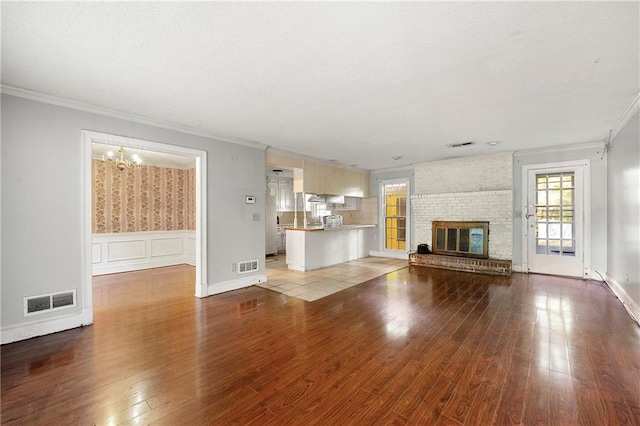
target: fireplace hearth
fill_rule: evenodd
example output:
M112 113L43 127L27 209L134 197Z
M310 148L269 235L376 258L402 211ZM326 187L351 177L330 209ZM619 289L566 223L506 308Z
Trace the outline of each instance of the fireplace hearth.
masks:
M409 255L409 264L414 265L448 269L460 271L499 275L510 275L512 271L512 264L511 260L489 259L488 253L489 222L479 221L432 221L432 254L419 254L413 251Z

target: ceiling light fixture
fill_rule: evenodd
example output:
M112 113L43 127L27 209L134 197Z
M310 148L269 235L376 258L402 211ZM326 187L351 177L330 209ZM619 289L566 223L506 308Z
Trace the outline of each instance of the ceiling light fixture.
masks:
M125 157L126 150L122 146L118 151L120 155L119 157L116 157L113 151L108 151L106 155L102 155L102 162L109 162L113 163L114 167L122 171L128 168L139 168L142 162L141 158L137 154L133 154L130 159Z
M398 160L402 158L401 156L393 156L392 159L394 160Z
M492 146L492 147L497 145L501 142L497 141L491 141L486 143L488 144L486 145Z

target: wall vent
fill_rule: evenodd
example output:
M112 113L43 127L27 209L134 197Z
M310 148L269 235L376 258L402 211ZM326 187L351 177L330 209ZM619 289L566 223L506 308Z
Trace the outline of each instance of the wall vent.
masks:
M72 307L76 306L76 290L74 290L37 296L27 297L23 299L24 309L24 315L26 316L44 313L60 309Z
M452 148L456 148L468 146L473 145L476 143L472 141L470 141L468 142L457 143L453 144L447 145L447 147Z
M259 260L248 260L250 261L246 261L238 262L238 274L249 273L247 272L257 271L259 266L258 261Z

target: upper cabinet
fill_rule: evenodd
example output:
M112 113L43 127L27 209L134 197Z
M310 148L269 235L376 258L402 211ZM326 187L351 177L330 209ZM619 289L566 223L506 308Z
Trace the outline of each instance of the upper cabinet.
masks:
M271 177L267 177L267 194L276 198L276 210L279 212L292 212L294 211L296 195L293 189L293 178ZM303 206L301 193L297 197L298 199L297 210L302 211ZM309 203L305 203L305 207L307 211L310 211L310 207Z
M329 210L338 212L341 211L355 211L361 209L361 198L355 197L345 196L344 199L345 202L344 205L329 205L327 206Z
M301 171L302 176L301 179L304 193L339 195L357 197L367 197L369 192L369 173L365 171L347 169L339 167L322 164L305 160L304 167Z
M266 166L286 168L294 170L294 191L315 194L326 194L339 195L364 198L369 196L369 172L361 170L341 167L292 156L269 150L266 154Z

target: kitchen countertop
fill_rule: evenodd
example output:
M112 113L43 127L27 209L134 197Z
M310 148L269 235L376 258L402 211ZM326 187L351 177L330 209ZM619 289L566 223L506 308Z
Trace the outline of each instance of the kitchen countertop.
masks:
M285 227L286 230L301 231L305 232L320 231L333 231L353 229L372 228L377 225L345 225L337 227L324 227L320 225L309 225L306 227Z

